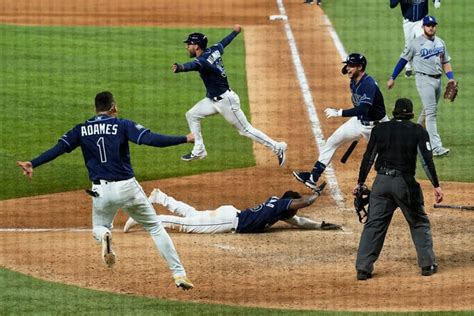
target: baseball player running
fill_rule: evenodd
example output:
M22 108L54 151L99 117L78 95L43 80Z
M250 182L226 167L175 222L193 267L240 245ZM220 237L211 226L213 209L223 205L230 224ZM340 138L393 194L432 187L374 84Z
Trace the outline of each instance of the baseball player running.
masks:
M437 20L432 16L426 16L423 20L423 34L414 40L404 49L398 62L394 69L391 77L387 84L388 89L392 89L395 84L395 80L403 68L409 61L413 61L415 72L416 86L422 102L423 108L418 119L418 123L423 125L424 122L429 135L434 156L443 156L448 154L450 149L443 147L441 139L437 129L437 111L439 99L442 92L441 81L442 72L444 71L449 81L455 81L450 62L451 58L448 53L446 46L443 40L436 36L437 26Z
M319 157L311 172L293 171L294 177L311 189L317 188L316 184L319 178L324 171L331 160L336 150L345 143L359 139L361 136L368 140L372 129L377 124L384 121L388 121L386 114L383 96L375 80L365 72L367 61L364 55L357 53L350 53L343 63L345 64L341 70L342 74L347 75L350 79L350 89L352 93L352 100L353 108L344 110L340 109L329 108L325 109L326 118L341 117L351 117L348 121L339 127L328 139L326 143L321 149Z
M111 231L114 218L119 207L126 212L145 227L150 234L156 246L172 272L176 286L185 290L193 288L193 284L188 279L172 241L156 216L153 206L148 200L142 188L135 178L130 159L129 142L157 147L167 147L189 142L193 142L193 135L189 134L185 136L169 136L152 133L149 129L129 120L117 118L117 108L112 94L107 91L96 94L95 101L96 115L85 122L77 125L63 135L55 146L30 161L16 161L27 177L32 178L33 169L52 160L65 153L71 152L80 146L83 154L85 164L92 182L92 190L88 190L89 194L93 196L92 221L94 237L98 243L102 243L102 257L107 266L111 267L115 264L116 256L112 248L112 235Z
M429 8L428 3L429 0L390 0L390 8L395 8L399 3L403 18L403 27L405 42L405 47L407 47L412 40L419 36L423 34L422 27L422 20L428 13ZM413 74L413 70L412 63L410 62L405 65L405 76L410 78ZM440 8L441 4L440 0L433 0L435 8Z
M325 184L322 184L313 194L301 196L298 192L289 191L285 192L281 197L272 196L263 203L255 207L241 211L231 205L224 205L219 207L215 210L199 211L184 202L178 201L158 189L154 189L149 198L150 202L159 204L178 216L161 215L157 215L165 228L172 229L187 233L206 233L210 234L217 233L257 233L266 231L272 225L281 220L301 229L324 230L330 230L343 229L340 225L332 224L323 222L319 223L307 218L295 215L299 209L311 205L319 196L324 188ZM124 227L124 232L128 232L137 223L134 219L130 217Z
M186 118L190 129L195 137L195 143L192 152L180 158L185 161L190 161L198 159L204 159L207 155L201 131L201 119L219 113L242 135L247 137L265 146L274 152L278 158L280 167L284 164L286 157L287 144L284 142L276 142L265 134L251 125L248 121L240 106L240 100L238 95L234 91L230 89L222 58L224 50L241 31L241 25L235 25L232 32L218 43L208 48L207 47L208 38L203 34L199 33L191 33L184 42L190 57L195 58L193 61L182 64L175 63L172 67L174 73L193 71L199 72L207 91L206 97L193 106L186 114Z

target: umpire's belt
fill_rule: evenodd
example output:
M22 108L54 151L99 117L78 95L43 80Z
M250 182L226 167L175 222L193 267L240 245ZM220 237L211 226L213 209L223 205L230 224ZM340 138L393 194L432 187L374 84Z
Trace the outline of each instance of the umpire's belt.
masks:
M381 167L377 172L378 174L390 176L394 177L398 177L403 176L404 173L396 169L387 168L383 167Z
M223 95L228 92L232 90L230 89L226 90L225 92L218 96L214 97L211 98L212 101L217 102L223 100Z
M440 79L442 75L440 74L435 75L423 73L421 72L417 72L415 73L420 74L422 75L432 77L430 78Z
M382 121L376 120L378 121L368 121L360 120L361 124L365 126L374 126L380 123Z

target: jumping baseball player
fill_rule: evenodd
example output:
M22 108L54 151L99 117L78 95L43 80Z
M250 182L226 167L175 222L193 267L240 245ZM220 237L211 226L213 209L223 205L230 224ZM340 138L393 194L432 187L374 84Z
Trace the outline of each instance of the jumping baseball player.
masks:
M403 27L405 42L405 47L407 47L412 40L419 36L423 34L422 25L422 20L428 13L429 8L428 1L430 0L390 0L390 8L395 8L399 3L403 18ZM413 74L413 70L412 63L409 62L405 67L405 76L410 78ZM440 8L441 4L441 0L433 0L435 9Z
M386 114L383 96L375 80L365 72L367 61L364 55L357 53L350 53L343 63L345 64L341 70L342 74L347 75L350 79L350 87L352 94L353 109L339 109L329 108L325 109L326 118L341 117L351 117L348 121L339 127L328 139L326 143L321 149L319 157L311 172L293 171L294 177L311 189L317 188L316 184L319 178L330 162L336 150L345 143L359 139L360 137L369 138L372 128L377 124L384 121L388 121Z
M111 231L114 218L119 207L126 212L145 227L150 234L156 246L172 272L176 286L186 290L193 288L193 284L187 279L186 274L172 241L156 216L154 209L140 185L136 180L132 169L128 142L158 147L167 147L189 142L193 142L193 135L189 134L185 136L169 136L152 133L149 129L129 120L117 118L117 108L113 96L110 92L105 91L96 95L95 100L96 115L85 122L77 125L62 136L56 145L31 161L16 161L27 177L32 178L33 169L52 160L65 153L69 153L81 146L85 164L92 182L92 190L88 190L89 194L93 196L92 221L94 237L98 243L102 243L102 257L107 266L111 267L115 264L116 256L112 248L112 235Z
M240 107L240 100L238 95L234 91L230 89L222 58L224 53L224 49L241 31L240 25L235 25L232 32L218 43L208 48L207 45L208 40L206 36L200 33L191 33L184 42L190 57L195 58L193 61L182 64L175 63L172 67L174 73L182 72L195 71L199 72L207 91L206 97L193 106L186 114L186 117L190 130L195 135L195 143L192 152L180 158L185 161L190 161L198 159L204 159L207 155L201 131L201 119L219 113L242 135L247 137L265 146L274 152L278 158L280 167L284 164L286 156L287 144L284 142L276 142L265 134L251 125Z
M206 233L210 234L219 233L257 233L266 231L272 225L281 220L301 229L322 230L328 230L343 229L340 225L332 224L323 222L319 223L304 217L300 217L296 215L298 209L306 207L314 203L324 188L323 184L311 195L307 195L301 196L298 192L288 191L281 197L272 196L263 203L255 207L241 211L231 205L225 205L221 206L215 210L199 211L184 202L178 201L158 189L154 189L149 198L150 202L159 204L178 216L161 215L157 215L165 228L172 229L187 233ZM137 223L134 219L130 217L124 227L124 232L128 232Z
M403 68L409 61L413 61L415 72L416 86L422 102L423 108L418 119L418 123L423 125L424 123L429 134L434 156L443 156L449 153L449 149L442 146L442 142L439 134L437 130L437 113L438 103L442 92L441 81L441 77L444 70L448 79L451 83L455 81L450 62L451 58L448 53L446 46L443 40L436 36L437 24L438 24L434 16L426 16L423 20L423 35L419 36L404 49L398 62L393 71L391 78L387 83L388 89L392 89L395 84L395 80Z

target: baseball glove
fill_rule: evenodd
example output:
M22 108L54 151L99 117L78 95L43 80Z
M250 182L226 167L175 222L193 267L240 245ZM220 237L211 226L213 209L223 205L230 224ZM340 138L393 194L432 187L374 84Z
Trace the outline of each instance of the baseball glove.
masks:
M451 103L452 102L454 101L458 93L458 82L454 81L449 81L446 87L446 89L444 95L444 99L449 99Z
M366 223L368 214L366 209L366 205L368 205L369 201L370 191L367 186L365 184L361 185L360 185L354 194L355 198L354 199L354 204L355 210L358 216L360 224L361 223Z

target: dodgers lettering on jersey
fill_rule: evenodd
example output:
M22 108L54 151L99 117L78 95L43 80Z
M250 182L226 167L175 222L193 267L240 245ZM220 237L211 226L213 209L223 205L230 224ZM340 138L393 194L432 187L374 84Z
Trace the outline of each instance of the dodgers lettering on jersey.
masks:
M290 199L281 199L277 197L271 197L266 202L255 207L247 209L240 213L239 218L238 225L235 232L242 233L256 233L261 232L270 227L278 221L284 219L284 217L291 204L292 200Z
M350 89L352 93L352 103L354 107L367 106L368 110L367 114L358 115L358 120L368 121L372 121L381 120L386 114L383 96L376 82L372 77L367 74L365 74L357 83L353 80L351 80L350 85Z
M81 147L86 167L89 173L89 177L92 181L100 179L114 181L125 180L134 177L134 173L130 162L129 141L139 144L141 136L149 130L144 127L128 120L105 115L98 115L83 123L77 125L59 139L68 145L70 152L79 146Z
M412 41L409 44L404 50L401 55L402 58L408 61L412 61L416 72L420 72L425 74L436 75L442 74L443 70L442 65L450 62L451 58L448 53L444 41L440 38L436 36L431 40L422 35L416 38Z

